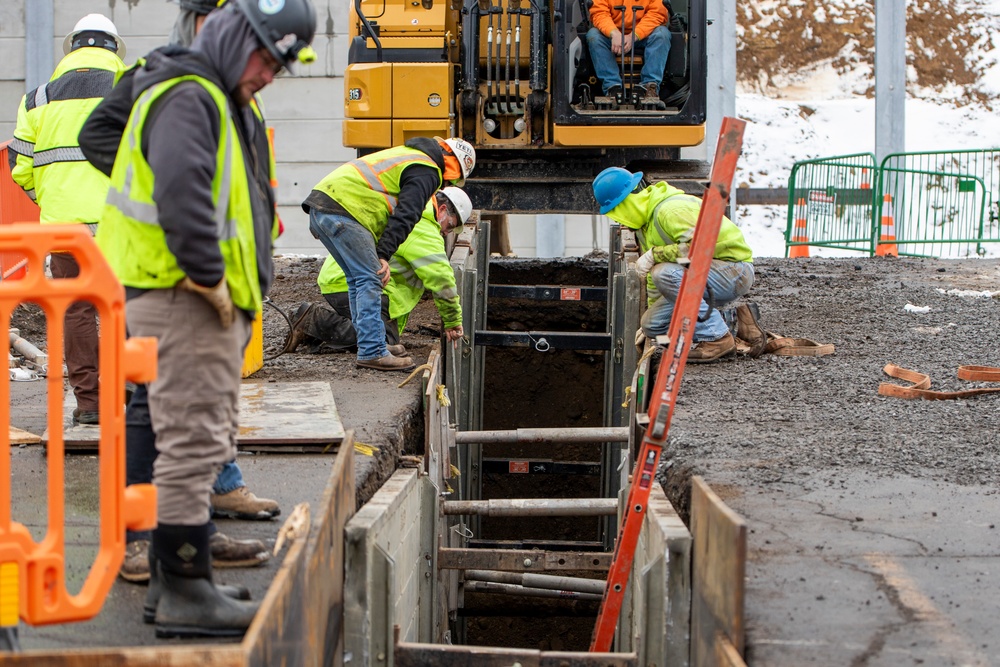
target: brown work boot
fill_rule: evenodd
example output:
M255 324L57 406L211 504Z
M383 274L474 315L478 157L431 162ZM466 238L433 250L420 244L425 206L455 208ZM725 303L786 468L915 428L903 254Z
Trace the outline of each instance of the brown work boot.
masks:
M638 92L642 106L652 108L658 110L666 110L665 103L659 98L658 84L654 82L650 82L641 86L638 90Z
M290 330L283 353L291 353L295 351L298 345L302 343L308 336L304 328L306 317L314 307L314 304L310 302L302 302L290 318Z
M389 353L393 355L398 357L402 357L406 356L406 347L402 344L398 344L394 345L387 345L387 349Z
M736 352L736 345L735 340L731 333L727 332L724 336L714 341L704 341L696 342L689 353L687 361L690 363L710 363L718 360L724 357L732 355Z
M133 583L144 583L150 580L150 570L148 553L150 540L136 540L126 544L125 558L119 571L120 578Z
M211 494L211 505L214 515L219 517L246 520L270 520L280 514L280 509L276 501L269 499L256 497L245 485L225 494Z
M392 354L388 354L380 358L368 360L357 360L355 364L359 367L387 371L405 371L412 370L415 366L411 357L397 357Z
M99 411L83 411L78 408L74 408L72 415L74 425L99 425Z
M270 553L262 541L258 540L236 540L225 535L220 532L216 532L209 537L209 544L211 552L212 566L218 568L253 567L261 565L270 559Z
M766 345L766 335L759 323L759 309L756 303L740 304L736 309L737 325L737 336L751 347L746 353L750 358L756 358L762 354Z

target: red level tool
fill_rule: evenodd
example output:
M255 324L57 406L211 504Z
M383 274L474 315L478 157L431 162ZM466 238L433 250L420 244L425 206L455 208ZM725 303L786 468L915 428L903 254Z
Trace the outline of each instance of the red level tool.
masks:
M709 185L703 199L689 254L690 265L683 278L669 330L669 346L660 363L648 410L650 421L643 438L632 479L601 606L590 647L590 652L610 652L649 497L662 450L666 443L670 423L679 389L722 221L741 148L745 121L726 116L723 121Z

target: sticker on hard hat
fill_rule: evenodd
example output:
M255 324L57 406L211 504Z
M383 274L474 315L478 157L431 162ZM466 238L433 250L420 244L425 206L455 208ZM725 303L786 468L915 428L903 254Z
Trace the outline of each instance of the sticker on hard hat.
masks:
M261 12L267 14L275 14L282 10L285 4L285 0L259 0L258 6Z

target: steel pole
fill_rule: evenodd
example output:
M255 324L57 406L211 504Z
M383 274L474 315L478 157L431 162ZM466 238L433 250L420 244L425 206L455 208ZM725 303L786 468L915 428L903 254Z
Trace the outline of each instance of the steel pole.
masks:
M509 499L485 500L445 501L442 506L444 515L464 515L497 517L506 516L542 516L546 517L565 516L602 516L618 514L618 499L546 499Z
M484 431L460 431L456 433L456 444L534 444L627 442L629 438L629 427L580 427L578 428L534 428L510 430Z

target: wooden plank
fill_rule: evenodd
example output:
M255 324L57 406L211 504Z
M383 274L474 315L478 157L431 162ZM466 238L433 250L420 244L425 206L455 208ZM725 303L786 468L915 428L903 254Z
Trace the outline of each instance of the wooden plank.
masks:
M493 550L444 548L438 550L438 566L442 569L465 569L530 572L569 570L607 571L611 562L612 554L600 552L554 552L534 550Z
M526 649L477 646L458 646L438 644L422 644L398 642L394 650L394 664L398 667L425 667L430 664L439 667L509 667L514 664L523 667L635 667L638 663L635 653L609 653L551 652Z
M5 653L2 662L5 667L92 667L96 665L103 667L189 667L194 664L200 667L245 667L244 656L240 644L204 646L172 646L107 649L60 650L57 654L49 651L26 651L19 653Z
M730 641L723 635L719 634L716 636L715 649L715 658L717 667L747 667L746 663L743 658Z
M692 477L691 495L691 530L694 542L693 569L691 663L694 667L708 667L716 664L715 642L717 634L723 634L732 644L738 654L742 655L744 647L744 609L746 554L746 525L743 519L724 504L700 476Z
M41 441L41 437L29 432L13 426L9 426L9 440L10 444L36 444Z
M345 433L329 383L318 381L314 382L277 383L244 382L240 386L238 447L243 451L322 452L328 445L342 442ZM100 436L100 426L72 424L72 413L76 403L71 390L65 396L63 422L65 451L87 452L97 450ZM49 434L47 429L40 440L47 444Z
M305 603L307 584L304 576L305 544L307 535L302 535L291 544L279 569L272 580L253 622L245 635L242 643L248 654L247 664L254 667L285 664L305 665L309 647L306 642Z

